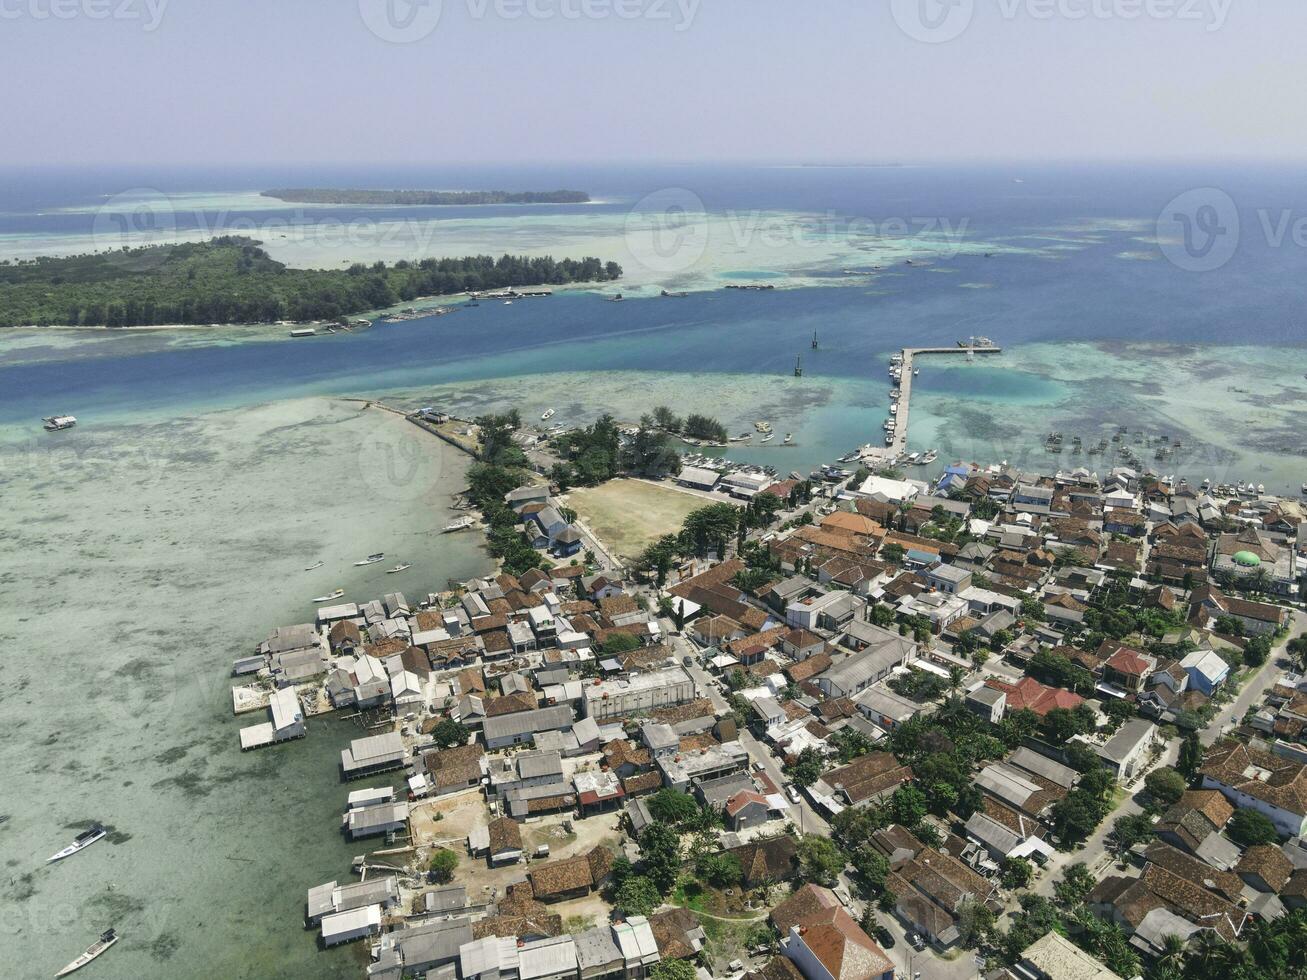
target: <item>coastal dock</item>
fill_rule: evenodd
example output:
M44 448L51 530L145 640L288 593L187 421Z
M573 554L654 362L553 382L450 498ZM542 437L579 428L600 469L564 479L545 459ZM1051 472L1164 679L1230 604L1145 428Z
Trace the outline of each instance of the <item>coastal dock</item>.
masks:
M902 359L902 375L898 382L899 396L897 413L894 417L896 423L892 443L872 450L865 455L867 459L885 462L892 461L907 451L907 445L914 366L916 358L928 355L966 355L970 361L977 354L987 355L1002 354L1002 347L995 345L960 345L951 347L938 347L902 348L900 352Z

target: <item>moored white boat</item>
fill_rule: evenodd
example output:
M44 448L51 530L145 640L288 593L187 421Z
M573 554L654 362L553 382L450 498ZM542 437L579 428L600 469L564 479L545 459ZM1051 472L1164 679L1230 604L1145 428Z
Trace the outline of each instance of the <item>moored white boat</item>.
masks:
M470 516L463 516L452 521L443 528L443 532L452 532L457 531L471 527L475 523L475 519Z
M395 574L406 570L412 567L412 563L401 563L392 568L387 570L387 574Z
M317 597L312 600L315 603L331 602L344 596L345 592L343 588L339 588L329 594Z
M89 947L77 958L55 974L56 978L63 977L80 969L88 964L105 952L119 940L115 930L111 928L102 934L98 940Z
M303 571L312 571L325 565L325 561L320 560L314 564L306 567Z
M552 418L555 414L555 409L551 408L545 411L541 416L541 421L546 421Z
M377 563L385 559L385 553L375 553L363 560L357 561L353 564L356 566L364 566Z
M107 834L107 830L100 823L95 823L85 831L78 835L71 844L57 852L47 859L47 863L58 861L67 858L104 838Z
M73 427L77 424L77 420L75 416L67 415L62 416L53 416L43 418L44 428L48 431L57 431Z

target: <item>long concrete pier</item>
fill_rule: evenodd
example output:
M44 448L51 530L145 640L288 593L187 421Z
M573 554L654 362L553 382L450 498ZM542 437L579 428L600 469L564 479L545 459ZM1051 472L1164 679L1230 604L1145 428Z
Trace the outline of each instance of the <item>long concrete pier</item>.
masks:
M940 354L953 355L967 355L969 359L977 354L1000 354L1003 348L996 346L956 346L942 347L903 348L900 352L902 356L902 376L897 386L900 391L897 414L892 416L896 423L893 442L881 448L878 452L870 454L872 459L892 460L907 451L907 445L910 414L910 403L915 359L919 356Z

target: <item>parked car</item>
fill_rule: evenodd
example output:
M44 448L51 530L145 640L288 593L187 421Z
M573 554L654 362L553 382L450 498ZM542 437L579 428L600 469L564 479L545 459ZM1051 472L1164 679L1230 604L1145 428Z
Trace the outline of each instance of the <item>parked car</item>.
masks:
M892 948L896 945L896 941L892 933L885 927L881 925L877 925L873 931L874 937L881 946L886 949Z
M801 802L801 797L797 788L793 783L786 785L786 794L792 803L797 804Z
M923 938L918 934L914 932L907 935L908 942L918 951L924 950L926 944Z

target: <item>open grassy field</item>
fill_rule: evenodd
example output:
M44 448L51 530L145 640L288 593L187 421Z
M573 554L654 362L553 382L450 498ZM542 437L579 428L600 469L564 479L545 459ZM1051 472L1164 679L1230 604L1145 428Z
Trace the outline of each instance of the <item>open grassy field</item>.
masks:
M597 487L576 489L566 495L565 504L575 510L580 518L607 548L623 558L633 559L661 535L679 532L685 518L691 511L709 505L712 501L690 494L638 481L621 479L614 480Z

